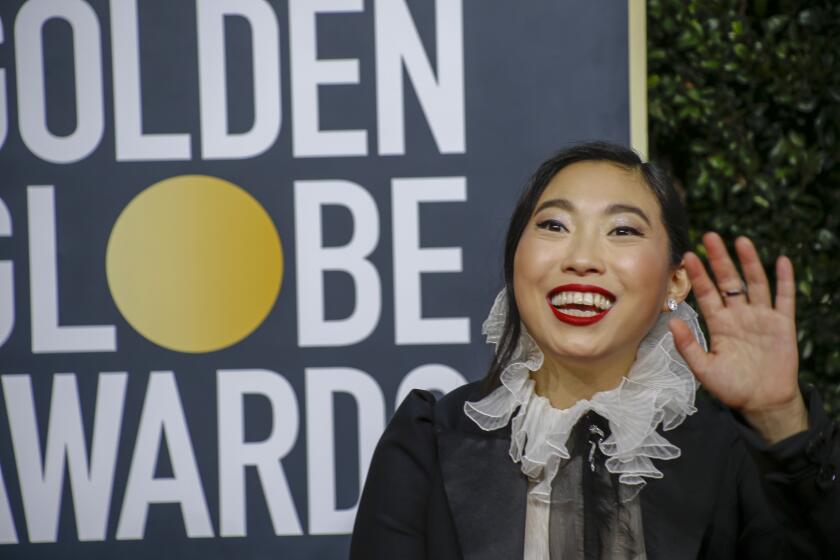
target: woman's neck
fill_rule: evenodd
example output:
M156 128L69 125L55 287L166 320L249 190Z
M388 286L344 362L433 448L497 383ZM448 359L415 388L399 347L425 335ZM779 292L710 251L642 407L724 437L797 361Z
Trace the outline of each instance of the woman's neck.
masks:
M580 400L589 399L596 393L612 389L618 386L622 378L628 373L636 354L625 356L612 356L599 361L558 359L546 354L542 367L531 375L535 382L535 392L539 395L547 398L553 407L559 409L569 408Z

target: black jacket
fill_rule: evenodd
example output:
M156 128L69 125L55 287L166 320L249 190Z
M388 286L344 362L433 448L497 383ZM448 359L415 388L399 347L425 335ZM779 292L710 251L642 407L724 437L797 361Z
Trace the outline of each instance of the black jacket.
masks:
M761 439L727 409L700 392L697 397L698 411L665 436L683 452L678 459L655 462L665 478L648 481L640 495L648 560L715 559L840 559L840 482L836 473L840 462L840 431L825 415L815 391L804 389L811 428L771 447L763 446ZM357 514L349 557L354 560L397 559L511 559L523 557L527 480L509 456L510 427L484 433L463 412L464 401L481 398L479 385L472 382L437 400L427 391L413 390L396 412L375 450Z

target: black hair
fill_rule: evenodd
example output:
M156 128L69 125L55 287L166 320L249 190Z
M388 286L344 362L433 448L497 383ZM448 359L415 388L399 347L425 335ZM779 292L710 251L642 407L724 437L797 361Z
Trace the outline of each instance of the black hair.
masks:
M573 145L557 153L540 165L525 186L514 208L509 225L504 246L503 269L508 311L502 335L495 354L484 380L484 387L487 392L499 386L502 371L512 357L521 333L521 318L514 296L513 282L515 254L521 237L533 213L538 200L553 177L564 168L575 163L589 161L612 163L628 170L638 171L658 201L661 212L661 219L668 235L670 264L675 267L681 262L683 254L691 248L688 230L688 216L681 198L668 174L652 163L645 162L631 149L615 144L600 141Z

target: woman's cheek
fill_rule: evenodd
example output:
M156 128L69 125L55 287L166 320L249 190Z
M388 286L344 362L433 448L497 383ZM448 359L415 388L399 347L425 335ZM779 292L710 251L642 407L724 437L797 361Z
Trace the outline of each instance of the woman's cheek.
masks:
M546 267L550 262L550 255L545 247L541 247L539 241L531 236L524 236L520 242L514 261L514 269L515 275L526 281L536 281L544 274Z
M651 299L659 299L666 287L668 276L668 269L662 262L661 254L651 251L643 251L633 255L624 255L614 263L622 272L627 287L633 289L641 294L648 294Z

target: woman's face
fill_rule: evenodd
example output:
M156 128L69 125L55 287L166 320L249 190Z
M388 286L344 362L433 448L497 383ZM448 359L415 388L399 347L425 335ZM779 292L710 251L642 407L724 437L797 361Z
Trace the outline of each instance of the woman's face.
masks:
M643 337L652 327L671 292L682 299L680 279L685 273L670 266L668 236L662 221L658 201L638 172L605 162L580 162L564 168L548 183L519 242L514 261L514 294L523 322L546 356L562 362L617 360L631 362Z

